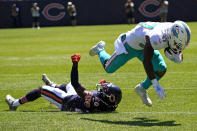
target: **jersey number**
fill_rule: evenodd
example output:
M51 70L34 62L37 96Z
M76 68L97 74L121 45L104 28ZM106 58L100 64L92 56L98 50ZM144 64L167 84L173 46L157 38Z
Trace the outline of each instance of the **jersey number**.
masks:
M144 28L152 30L156 25L157 24L149 25L147 23L141 22L138 24Z

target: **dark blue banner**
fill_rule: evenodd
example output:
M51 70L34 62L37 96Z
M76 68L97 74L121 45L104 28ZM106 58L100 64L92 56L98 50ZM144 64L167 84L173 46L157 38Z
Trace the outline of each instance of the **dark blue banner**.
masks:
M10 1L0 0L0 27L5 28L12 27L13 23L11 17L11 7L13 3L16 3L20 9L20 13L19 17L20 21L22 27L31 27L32 21L31 11L30 10L34 2L37 2L40 8L40 22L41 26L58 26L71 25L67 10L66 11L67 2L69 1L63 0L36 0L14 1L16 2ZM122 24L127 22L125 12L124 5L126 1L122 0L70 0L75 4L77 11L77 21L78 25L85 25L106 24ZM172 21L179 20L188 21L197 21L197 15L193 14L197 12L197 0L169 0L169 8L167 21ZM137 22L144 21L160 21L159 14L159 6L160 0L133 0L135 7L135 11L134 15Z

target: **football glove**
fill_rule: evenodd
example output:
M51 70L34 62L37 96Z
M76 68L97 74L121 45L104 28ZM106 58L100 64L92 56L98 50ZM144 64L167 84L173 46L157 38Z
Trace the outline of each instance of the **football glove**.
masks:
M72 62L77 62L78 63L79 62L81 57L80 54L75 54L71 56Z
M164 99L166 96L166 95L164 90L156 79L153 79L152 81L153 87L155 90L155 91L160 99Z

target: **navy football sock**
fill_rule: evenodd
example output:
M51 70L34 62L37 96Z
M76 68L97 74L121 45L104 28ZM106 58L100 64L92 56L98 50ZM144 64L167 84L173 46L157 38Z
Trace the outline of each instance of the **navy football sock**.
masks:
M24 96L19 99L19 103L22 104L26 103L27 102L33 101L40 97L41 97L40 91L39 88L37 89L35 89L31 91Z

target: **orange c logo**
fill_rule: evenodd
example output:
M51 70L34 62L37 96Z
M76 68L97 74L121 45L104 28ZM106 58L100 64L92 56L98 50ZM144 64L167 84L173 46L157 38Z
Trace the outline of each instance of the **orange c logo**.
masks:
M46 19L53 21L57 21L62 19L65 15L65 11L63 11L58 14L54 16L49 13L49 9L50 10L54 8L56 8L60 10L64 10L64 6L62 4L56 3L51 3L47 5L46 5L42 12L42 13Z
M156 0L144 0L146 1L142 2L138 10L139 10L141 14L147 17L152 17L150 18L158 16L160 14L160 10L158 9L153 12L146 11L148 10L146 9L148 5L152 5L159 6L160 2Z

